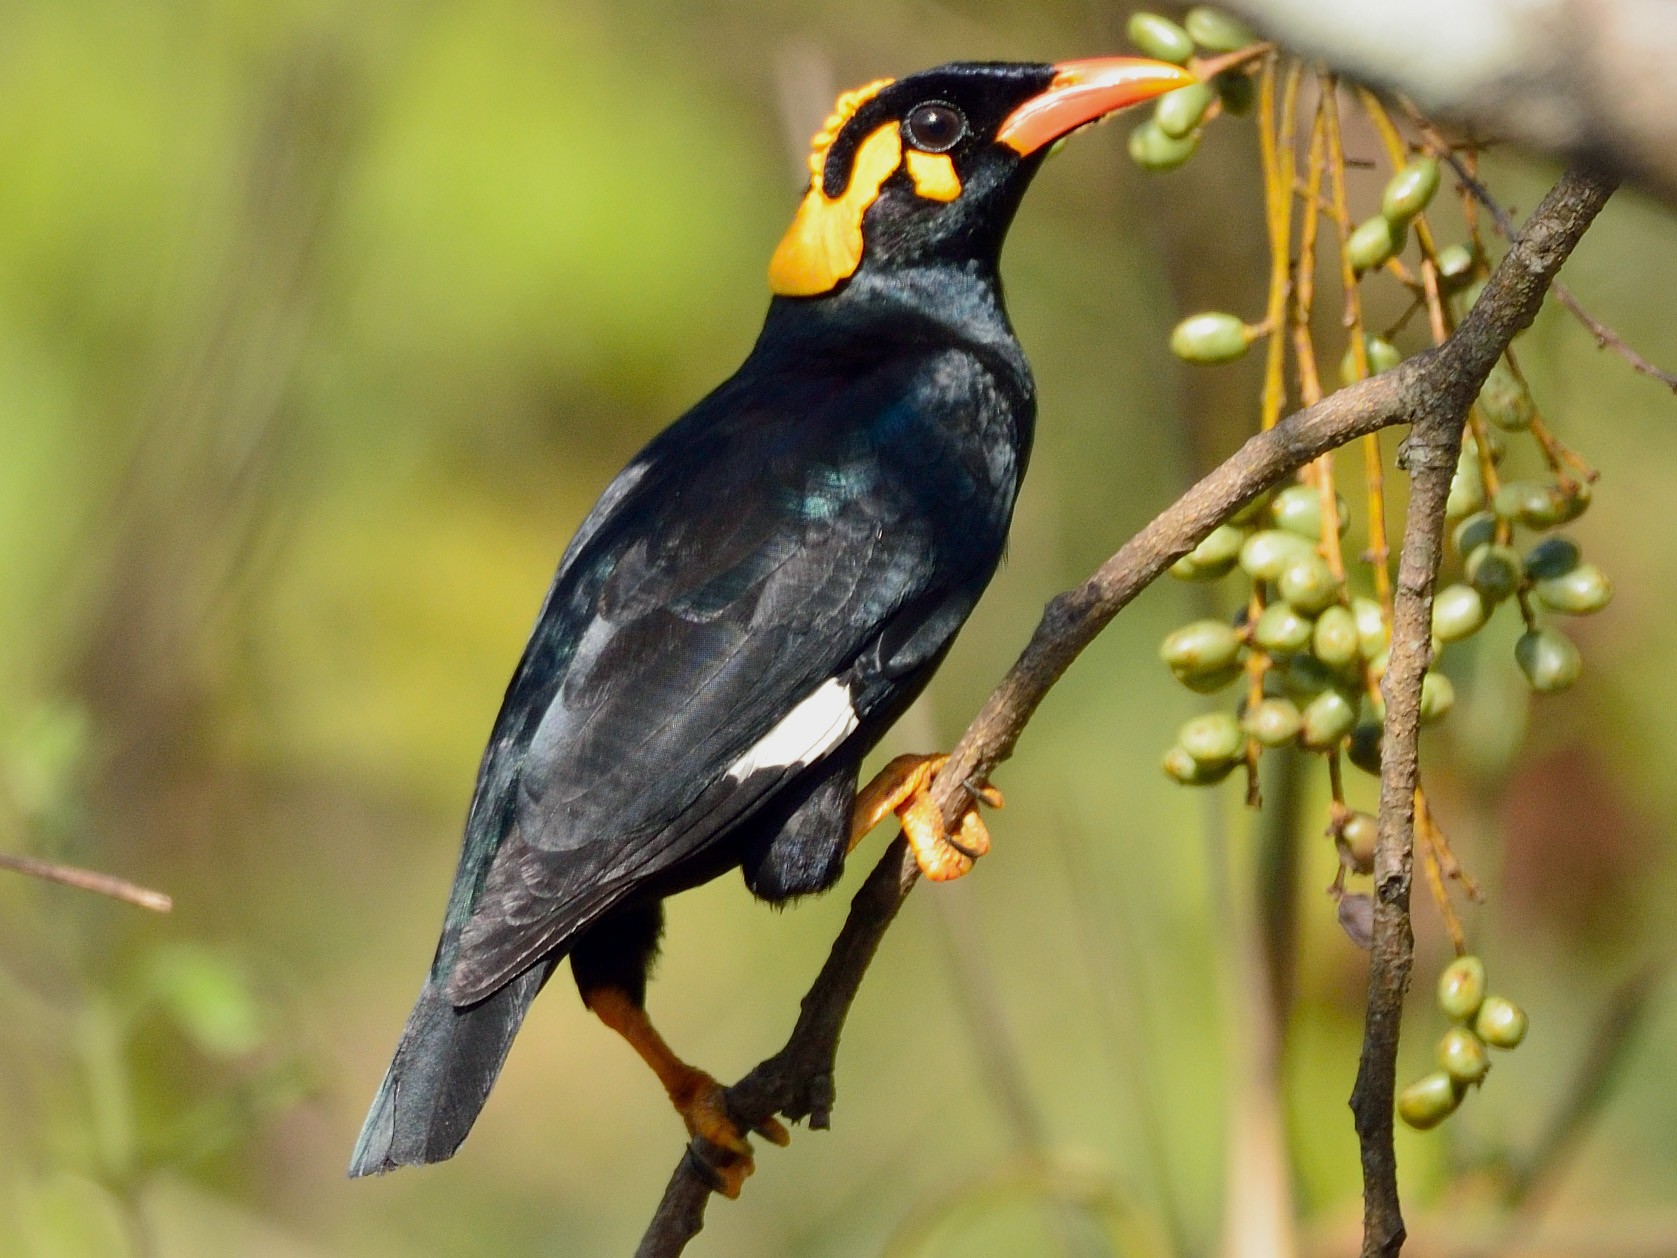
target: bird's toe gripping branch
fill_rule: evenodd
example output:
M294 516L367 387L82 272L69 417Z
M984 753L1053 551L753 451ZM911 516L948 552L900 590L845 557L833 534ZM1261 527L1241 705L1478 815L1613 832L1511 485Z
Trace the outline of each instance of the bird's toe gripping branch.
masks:
M729 1199L738 1198L745 1180L755 1169L753 1151L744 1131L729 1111L724 1088L705 1071L689 1067L687 1077L670 1089L670 1097L690 1134L717 1150L714 1156L694 1155L694 1160L716 1190ZM783 1148L790 1143L790 1134L786 1126L771 1116L750 1129Z
M858 794L853 816L850 844L851 849L888 814L895 812L922 873L931 881L947 881L969 873L975 860L989 851L990 837L978 810L979 803L998 809L1005 803L999 790L987 784L974 788L959 823L952 834L944 825L940 809L930 795L931 784L948 759L946 755L907 754L894 758Z

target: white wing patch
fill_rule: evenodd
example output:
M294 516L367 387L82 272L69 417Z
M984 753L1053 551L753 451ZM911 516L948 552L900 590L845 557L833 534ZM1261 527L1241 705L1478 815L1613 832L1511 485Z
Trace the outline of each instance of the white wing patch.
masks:
M849 686L831 678L797 705L728 769L728 777L740 782L756 771L807 765L820 758L857 728L858 718L852 705Z

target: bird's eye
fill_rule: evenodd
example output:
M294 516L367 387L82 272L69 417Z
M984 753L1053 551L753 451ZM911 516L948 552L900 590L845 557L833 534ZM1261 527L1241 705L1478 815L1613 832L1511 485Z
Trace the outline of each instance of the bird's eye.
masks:
M903 126L906 138L913 147L926 152L941 153L951 149L967 134L967 122L963 114L952 105L941 102L928 102L916 106L904 119Z

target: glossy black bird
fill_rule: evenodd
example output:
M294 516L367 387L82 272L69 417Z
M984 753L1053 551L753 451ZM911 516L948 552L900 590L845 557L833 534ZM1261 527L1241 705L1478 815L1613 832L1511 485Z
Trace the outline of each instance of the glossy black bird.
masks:
M1032 436L1036 400L1031 374L1002 306L998 254L1020 199L1053 141L1120 108L1194 81L1179 67L1127 57L1053 64L957 63L846 93L813 144L811 185L769 268L773 299L759 340L737 373L651 442L608 487L571 542L507 692L482 763L437 955L353 1154L352 1176L450 1157L482 1108L528 1005L566 955L586 1004L646 1058L691 1130L732 1154L717 1171L731 1196L751 1167L749 1145L726 1112L717 1082L673 1054L644 1013L645 982L661 936L663 898L739 867L754 894L775 904L832 886L857 839L896 811L925 873L936 880L963 874L989 843L973 801L956 835L947 834L926 793L940 758L903 756L859 791L861 759L926 685L999 563ZM760 1131L780 1143L786 1130L773 1122Z

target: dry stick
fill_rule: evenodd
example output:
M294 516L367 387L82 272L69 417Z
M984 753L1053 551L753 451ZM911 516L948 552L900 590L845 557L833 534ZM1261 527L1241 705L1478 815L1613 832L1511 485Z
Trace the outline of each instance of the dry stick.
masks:
M146 888L115 876L14 853L0 853L0 868L63 885L99 894L157 912L169 912L173 906L172 898L164 893Z
M1505 345L1531 322L1554 275L1612 192L1612 180L1569 170L1547 196L1488 281L1481 299L1449 342L1330 396L1259 434L1157 516L1081 585L1052 599L1026 648L957 744L931 791L948 824L956 823L977 784L1007 758L1038 706L1075 659L1134 597L1238 509L1322 453L1383 428L1413 422L1412 467L1432 469L1441 464L1438 433L1458 435L1467 408ZM728 1090L730 1109L746 1125L780 1114L825 1128L834 1099L833 1070L844 1020L878 945L919 875L900 835L860 888L827 961L803 999L798 1021L785 1047ZM1403 1236L1396 1198L1391 1124L1397 1024L1409 961L1407 905L1411 816L1407 796L1383 820L1376 860L1375 944L1371 969L1369 1031L1353 1106L1364 1141L1374 1219L1395 1225L1395 1238L1366 1253L1392 1254ZM1394 640L1388 681L1387 779L1413 778L1415 718L1429 637L1410 587L1430 587L1430 571L1416 578L1411 568L1425 555L1407 539L1399 578L1400 637ZM638 1258L678 1256L701 1227L711 1185L697 1160L702 1150L688 1146L637 1250Z

